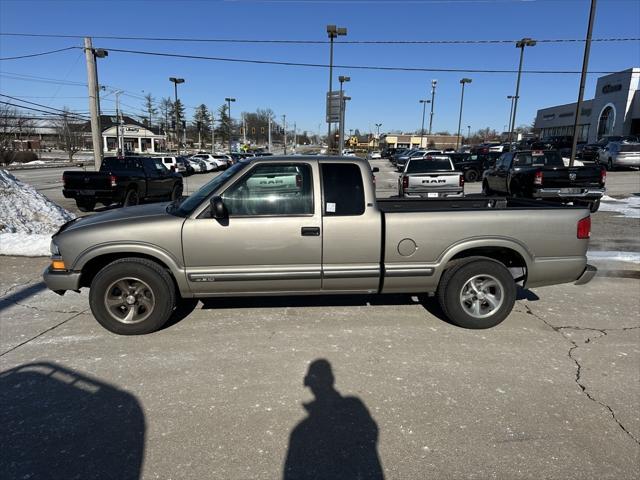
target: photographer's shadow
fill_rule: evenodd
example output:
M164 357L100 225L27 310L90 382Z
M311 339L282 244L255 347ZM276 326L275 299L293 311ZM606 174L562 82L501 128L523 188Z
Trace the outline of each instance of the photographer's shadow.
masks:
M334 378L330 363L322 358L311 363L303 384L310 388L315 397L315 401L303 405L309 415L295 427L290 436L289 446L283 473L284 480L310 479L383 479L382 468L377 450L378 427L363 402L358 397L343 397L334 387Z

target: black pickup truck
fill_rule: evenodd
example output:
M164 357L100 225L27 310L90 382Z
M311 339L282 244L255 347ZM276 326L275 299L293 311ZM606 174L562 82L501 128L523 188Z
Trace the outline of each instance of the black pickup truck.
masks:
M108 205L118 202L124 206L133 206L144 200L175 200L182 196L183 188L183 180L180 174L169 171L163 164L161 158L139 157L135 156L122 158L107 157L103 161L99 172L67 171L63 172L63 194L65 198L74 198L80 211L92 211L97 203Z
M606 170L598 166L588 167L565 167L563 160L558 151L552 150L538 151L534 150L502 154L493 167L485 171L483 178L483 194L488 195L508 195L512 197L519 197L540 199L589 207L592 212L598 211L601 198L605 192Z

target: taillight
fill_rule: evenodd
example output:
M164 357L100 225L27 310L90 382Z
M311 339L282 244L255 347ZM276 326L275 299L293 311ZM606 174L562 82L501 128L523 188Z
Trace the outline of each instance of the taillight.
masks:
M543 181L543 173L542 171L538 171L535 173L534 180L534 185L542 185Z
M463 175L459 175L459 185L460 187L464 187L464 177Z
M407 189L409 186L409 177L405 176L404 176L402 181L403 189Z
M602 186L604 186L606 182L607 174L607 172L605 168L601 168L600 175L600 182Z
M113 175L110 175L110 181L111 187L116 187L117 185L117 177Z
M589 239L590 237L591 224L591 220L590 216L578 220L577 227L577 239Z

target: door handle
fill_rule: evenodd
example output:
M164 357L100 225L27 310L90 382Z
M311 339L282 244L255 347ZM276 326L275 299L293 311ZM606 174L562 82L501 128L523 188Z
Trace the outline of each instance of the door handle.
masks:
M301 227L301 235L304 236L320 236L320 228L318 227Z

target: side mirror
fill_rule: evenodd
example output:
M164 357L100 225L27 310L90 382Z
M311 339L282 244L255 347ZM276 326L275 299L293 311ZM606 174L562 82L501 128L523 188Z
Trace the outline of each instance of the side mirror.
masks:
M372 170L373 173L378 173L380 171L379 168L380 167L373 167Z
M228 212L220 196L215 196L210 199L211 217L217 219L228 219Z

